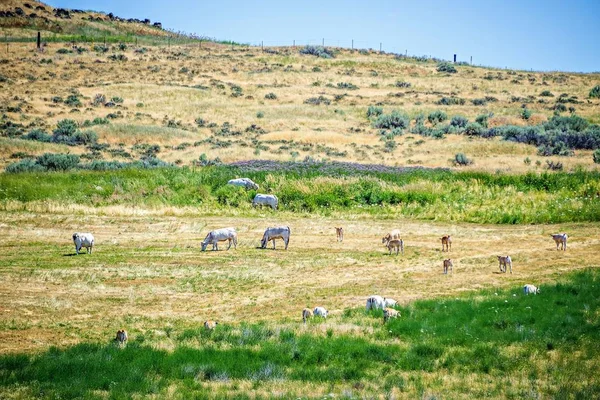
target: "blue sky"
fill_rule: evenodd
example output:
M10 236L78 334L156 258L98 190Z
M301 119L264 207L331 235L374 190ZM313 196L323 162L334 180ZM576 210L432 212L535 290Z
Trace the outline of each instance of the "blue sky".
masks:
M471 1L465 0L375 1L307 0L292 2L270 0L258 1L225 0L217 1L174 0L169 2L154 0L53 0L45 2L55 7L74 8L110 12L125 18L148 18L162 23L165 28L226 40L252 44L287 45L321 44L323 37L326 45L350 47L354 38L354 47L379 49L380 42L384 51L402 53L407 50L409 55L427 55L450 60L456 52L459 61L469 61L472 55L474 64L512 68L548 71L557 70L581 72L600 72L600 0L573 0L569 1L545 0L493 0Z

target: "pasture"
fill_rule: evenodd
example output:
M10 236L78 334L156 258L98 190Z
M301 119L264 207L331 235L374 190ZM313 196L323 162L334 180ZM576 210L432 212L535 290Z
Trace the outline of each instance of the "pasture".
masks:
M7 211L0 214L0 290L2 309L0 325L0 394L10 398L80 396L97 398L170 396L245 397L321 397L333 393L348 397L428 397L451 393L453 397L489 396L498 398L595 393L599 381L591 371L597 366L598 274L594 268L600 264L600 226L591 223L511 226L376 219L368 215L339 213L329 216L263 211L251 217L204 216L127 208L108 213L100 207L74 212L58 207L49 212ZM199 244L209 229L235 225L239 236L238 250L200 252ZM363 304L369 294L379 294L399 300L402 317L383 328L381 311L366 315ZM266 226L289 225L292 232L289 250L256 249ZM82 229L93 232L97 242L93 254L75 256L71 233ZM405 255L388 255L380 236L398 226L406 243ZM312 320L302 325L302 308L323 305L331 312L327 321ZM550 233L569 232L568 251L556 251ZM500 274L496 256L509 253L513 260L513 274ZM129 330L129 345L119 350L110 341L121 327ZM540 295L523 298L522 284L532 282L543 289ZM453 236L452 252L441 252L441 238L445 233ZM455 273L443 276L442 259L452 257ZM201 325L206 318L220 321L214 332L206 333ZM132 376L122 378L110 371L117 366L135 370ZM344 226L344 242L337 243L334 226ZM69 382L72 371L82 371L74 385Z

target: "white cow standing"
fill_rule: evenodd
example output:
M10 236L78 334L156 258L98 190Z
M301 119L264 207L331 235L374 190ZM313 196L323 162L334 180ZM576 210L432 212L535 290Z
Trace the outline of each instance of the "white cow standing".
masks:
M247 190L254 189L252 190L257 190L259 189L259 185L258 185L250 179L248 178L235 178L237 179L232 179L228 181L228 184L236 186L245 188Z
M289 226L283 227L270 227L265 230L263 237L261 241L261 248L266 248L268 242L273 240L273 249L275 249L275 239L282 239L285 245L285 249L287 250L291 233Z
M77 255L83 246L86 248L87 253L91 254L93 249L94 241L94 236L90 233L79 233L77 232L73 234L73 239L75 246Z
M278 206L278 198L274 195L266 194L262 194L258 193L260 194L256 194L253 200L252 205L254 207L258 205L263 206L261 205L265 205L269 206L274 210L276 210Z
M212 243L213 249L218 251L218 242L223 241L228 241L229 243L227 250L229 250L233 242L234 248L237 248L237 233L234 227L230 227L228 228L223 228L211 231L207 235L202 243L201 242L202 251L205 251L207 246Z
M551 236L555 242L556 246L556 249L559 250L559 245L564 252L565 250L566 252L568 235L565 233L561 233L559 234L551 234Z
M382 309L386 307L386 303L385 300L382 296L376 295L372 295L367 298L366 305L366 310L368 311L374 309Z
M527 284L523 286L524 292L524 294L527 295L531 293L533 294L537 294L540 293L540 289L535 286L531 284Z
M315 307L313 311L313 315L316 317L317 316L324 318L327 318L328 314L328 309L327 311L324 307L318 306L319 307Z

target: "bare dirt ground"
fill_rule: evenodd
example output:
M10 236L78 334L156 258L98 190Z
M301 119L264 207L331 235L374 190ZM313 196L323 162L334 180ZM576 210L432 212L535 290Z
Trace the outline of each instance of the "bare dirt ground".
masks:
M230 323L268 321L284 323L299 321L302 308L322 305L330 310L333 329L346 329L334 321L345 309L363 306L368 294L381 294L405 304L415 299L457 295L472 290L554 282L561 273L600 265L600 226L596 224L577 224L517 226L446 224L405 220L391 221L356 215L336 218L312 217L266 212L262 218L137 215L109 216L86 214L7 212L0 215L0 353L39 350L51 345L65 346L84 341L105 340L123 325L132 333L176 322L196 326L208 318ZM198 245L210 229L235 225L240 236L237 249L201 252ZM289 249L285 251L280 240L276 249L258 249L264 228L274 225L289 225L292 233ZM401 229L406 244L405 255L388 255L380 236L394 228ZM76 231L91 231L97 242L93 254L75 256L71 235ZM567 252L557 251L549 234L565 231L570 237ZM500 274L496 256L507 254L513 258L513 274ZM440 236L451 233L454 241L450 254L442 253ZM442 260L450 256L454 261L454 275L442 275ZM336 243L334 226L344 226L345 242Z

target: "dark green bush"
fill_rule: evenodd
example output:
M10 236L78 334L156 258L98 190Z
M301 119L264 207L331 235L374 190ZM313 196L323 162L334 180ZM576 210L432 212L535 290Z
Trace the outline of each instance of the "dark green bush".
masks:
M468 119L464 117L460 116L455 116L451 119L450 124L450 125L458 128L464 128L466 127L468 123Z
M484 106L488 103L487 102L485 99L481 98L471 99L472 104L476 106Z
M437 103L437 104L442 105L449 105L447 106L454 105L463 105L465 104L465 100L461 98L453 97L442 97Z
M321 96L317 97L312 97L304 101L305 104L318 105L324 104L326 105L330 105L331 103L331 101L325 97L324 96Z
M473 161L468 158L464 153L457 153L455 156L454 160L454 164L460 166L464 166L469 165L473 163Z
M71 94L73 95L69 95L64 101L65 104L72 107L80 107L82 104L77 95Z
M311 55L323 58L333 58L334 56L334 52L326 48L321 46L316 46L308 45L298 51L302 54Z
M351 83L347 82L340 82L338 83L337 84L337 88L340 89L355 90L359 89L359 87Z
M475 122L486 128L488 127L488 122L489 114L483 114L476 117Z
M592 98L600 98L600 85L596 85L594 88L592 88L589 94L589 97Z
M545 97L554 97L554 94L548 90L545 90L540 93L540 96Z
M527 120L531 117L532 113L527 107L523 107L520 114L522 119Z
M448 62L439 62L437 66L437 70L438 72L455 73L457 72L456 68L451 64Z
M434 125L435 125L444 121L448 119L448 117L446 113L440 110L437 110L430 113L427 118L430 123Z
M485 128L480 125L481 124L475 123L468 123L464 129L464 134L470 136L483 136L484 132L485 132Z
M52 136L47 134L43 131L38 129L34 129L27 134L22 137L23 139L44 142L51 142L52 140Z
M393 128L407 129L410 124L410 119L405 115L397 111L393 111L389 114L383 114L377 117L377 118L373 123L373 127L381 129L395 129Z
M71 154L62 154L46 153L36 158L36 163L41 166L45 169L51 171L64 171L76 168L80 160L79 156Z
M6 173L12 173L33 172L40 172L45 170L43 167L36 163L36 161L28 158L29 159L24 159L14 163L8 165L5 170Z
M61 48L56 51L57 54L69 54L73 52L69 49L65 48Z
M600 149L598 149L594 151L593 155L593 159L594 163L600 164Z
M277 95L274 93L270 92L265 95L265 99L274 100L278 99L277 98Z
M367 116L368 118L377 117L383 114L383 109L384 108L371 105L371 106L368 107L367 112Z

